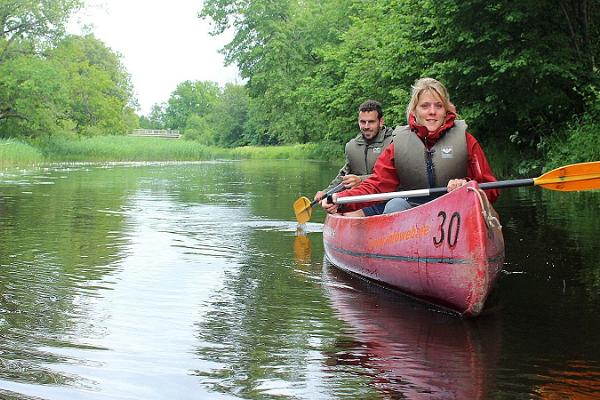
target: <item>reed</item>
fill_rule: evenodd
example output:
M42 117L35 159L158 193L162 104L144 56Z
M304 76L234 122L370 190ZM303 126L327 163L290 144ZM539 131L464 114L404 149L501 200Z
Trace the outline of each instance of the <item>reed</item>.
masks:
M84 161L91 162L114 161L180 161L208 159L213 158L216 151L193 142L172 139L145 137L113 136L96 136L94 137L73 139L59 138L46 139L41 145L47 160L51 162L71 162Z
M230 149L231 154L236 158L245 159L279 159L302 160L331 160L340 162L344 161L343 146L338 144L320 143L310 143L306 144L301 144L278 146L247 146Z
M47 162L91 162L120 161L187 161L221 159L292 159L343 160L343 146L330 144L303 144L280 146L247 146L235 148L222 148L203 145L193 141L150 137L112 136L97 136L93 137L73 138L55 137L47 138L36 144L41 150Z
M193 141L150 137L112 136L101 136L72 138L54 136L42 139L31 144L10 139L0 139L0 168L58 162L108 162L131 161L189 161L219 159L263 159L328 160L343 161L343 146L331 143L286 145L282 146L248 146L233 148L222 148L203 145Z
M23 142L13 139L0 139L0 169L26 165L32 165L44 162L44 158L41 151Z

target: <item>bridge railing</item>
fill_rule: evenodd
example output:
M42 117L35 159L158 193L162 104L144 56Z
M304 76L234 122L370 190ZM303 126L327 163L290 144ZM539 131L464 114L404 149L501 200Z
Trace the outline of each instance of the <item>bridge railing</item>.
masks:
M163 130L141 129L135 129L128 134L131 136L140 136L153 137L174 138L179 138L181 135L179 130Z

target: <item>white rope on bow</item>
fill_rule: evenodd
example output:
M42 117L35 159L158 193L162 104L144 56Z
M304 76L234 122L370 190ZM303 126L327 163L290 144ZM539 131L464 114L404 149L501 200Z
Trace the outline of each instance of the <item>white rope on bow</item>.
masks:
M474 192L478 196L482 210L482 215L485 221L489 228L497 227L498 229L502 228L498 218L494 214L496 213L491 212L492 208L488 198L482 190L469 187L467 189Z

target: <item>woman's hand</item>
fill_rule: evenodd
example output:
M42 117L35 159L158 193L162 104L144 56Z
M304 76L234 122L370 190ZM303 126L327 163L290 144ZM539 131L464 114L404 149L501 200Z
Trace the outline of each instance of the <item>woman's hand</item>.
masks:
M468 180L464 179L452 179L448 182L447 187L447 191L450 192L466 184Z

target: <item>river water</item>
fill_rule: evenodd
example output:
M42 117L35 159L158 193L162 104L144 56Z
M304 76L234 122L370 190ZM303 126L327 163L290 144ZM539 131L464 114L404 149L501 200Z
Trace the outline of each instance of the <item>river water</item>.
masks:
M553 399L591 399L600 397L600 319L599 192L558 193L536 188L505 189L496 206L502 220L506 244L505 266L484 316L467 321L345 275L323 260L321 209L314 211L311 221L299 231L291 205L301 195L311 196L335 175L338 165L283 161L220 161L191 163L72 165L0 172L0 399Z

